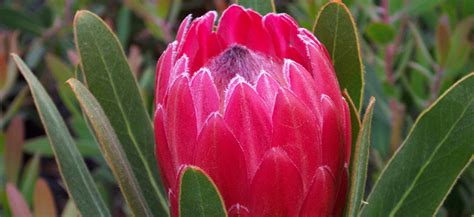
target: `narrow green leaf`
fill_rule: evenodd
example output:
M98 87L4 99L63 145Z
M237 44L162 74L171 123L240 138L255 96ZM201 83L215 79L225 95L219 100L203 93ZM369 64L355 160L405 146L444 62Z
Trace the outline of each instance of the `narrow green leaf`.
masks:
M143 191L138 184L138 183L120 142L104 112L95 98L87 89L87 88L76 79L70 79L68 82L80 103L82 108L89 120L95 132L96 137L101 147L101 150L117 181L126 201L130 208L134 216L153 216L148 204L143 195Z
M344 97L348 105L350 113L351 123L351 129L352 133L351 137L352 139L351 150L355 150L356 148L357 141L358 135L360 129L361 123L360 117L356 107L355 106L352 99L349 95L346 88L343 92L343 97ZM354 161L354 151L352 151L351 154L351 161L349 165L349 172L350 174L351 166Z
M355 147L352 152L353 152L351 160L350 179L350 189L348 197L348 201L346 205L346 216L354 217L358 216L359 210L361 206L364 194L367 175L367 170L369 155L370 148L371 128L373 113L375 102L375 98L371 97L370 101L366 110L364 118L359 131L357 141Z
M364 82L363 66L361 58L359 41L358 36L358 31L354 22L354 20L349 10L344 3L334 1L328 3L322 7L318 14L316 22L313 29L314 33L317 37L326 47L331 57L341 89L347 89L350 96L354 99L354 103L358 110L361 110Z
M413 36L415 39L415 40L417 47L422 55L422 56L430 65L435 63L425 43L425 41L422 37L420 32L419 32L417 28L413 23L409 23L409 27Z
M59 96L60 96L62 101L73 115L75 117L82 117L82 113L78 109L77 103L74 99L74 95L69 88L65 85L66 80L73 77L72 69L60 59L56 56L52 54L46 54L45 61L48 68L57 82L56 86L58 91Z
M45 61L48 68L58 83L63 84L70 78L73 76L72 69L58 57L53 54L49 53L45 55Z
M3 117L1 118L0 119L0 129L3 129L8 121L17 113L20 108L27 97L26 96L28 95L29 91L28 87L26 85L22 87L13 100L9 105L8 109L3 113ZM2 100L1 97L1 92L0 95L0 101Z
M180 205L180 217L226 217L227 215L224 205L223 200L214 183L208 175L198 167L189 166L185 169L181 178Z
M440 206L459 176L472 159L474 151L474 144L472 138L474 131L474 87L474 73L471 73L454 85L429 108L420 115L410 131L409 135L385 168L368 198L367 205L363 208L361 217L381 216L433 216Z
M16 10L8 6L1 6L0 9L0 25L4 25L10 28L14 29L18 29L27 32L32 33L36 35L40 35L43 31L44 29L33 17L26 14L21 11Z
M70 195L76 203L78 208L83 216L88 216L107 217L111 216L107 208L99 194L92 178L70 134L67 130L67 127L60 115L52 100L49 96L36 77L32 73L20 57L12 53L12 55L17 65L30 87L34 101L54 152L63 179Z
M256 11L263 15L268 14L266 13L276 12L276 8L275 5L274 0L237 0L236 3L241 5L247 8L251 8Z
M26 141L24 148L25 153L33 154L37 153L45 157L54 157L54 153L52 148L49 144L48 138L45 136L40 136L42 137L37 137ZM88 157L96 157L102 155L98 147L98 146L94 140L84 139L78 139L74 141L81 156Z
M34 188L34 186L39 175L40 160L40 156L39 154L35 154L33 158L29 160L26 166L22 176L20 188L22 193L29 204L32 204L32 200Z
M150 205L153 215L160 216L168 213L168 205L159 186L161 186L154 149L154 134L150 118L146 111L135 79L126 60L124 53L117 38L106 24L96 15L87 11L79 11L76 15L74 21L74 32L76 45L81 57L81 64L88 87L103 109L114 130L117 134L119 140L133 169L141 189L146 189L145 198Z
M116 22L119 41L121 42L122 46L126 47L127 44L130 36L131 22L131 13L129 9L124 5L123 4L118 13Z
M62 214L61 212L61 217L76 217L80 216L80 214L76 207L76 206L73 200L69 200L66 204L64 208Z

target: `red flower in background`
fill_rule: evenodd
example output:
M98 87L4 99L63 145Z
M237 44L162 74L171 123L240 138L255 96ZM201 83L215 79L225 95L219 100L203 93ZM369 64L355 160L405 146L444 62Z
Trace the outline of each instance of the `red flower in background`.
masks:
M233 5L224 12L215 28L216 12L210 12L194 20L188 17L182 22L175 41L171 43L159 59L157 69L155 103L155 129L158 160L164 183L170 199L173 216L178 216L179 176L185 166L194 165L200 167L213 179L222 195L230 216L340 216L344 206L347 184L347 168L350 154L351 138L350 119L347 104L342 97L332 64L326 50L310 32L302 28L288 15L271 13L263 17L252 10Z

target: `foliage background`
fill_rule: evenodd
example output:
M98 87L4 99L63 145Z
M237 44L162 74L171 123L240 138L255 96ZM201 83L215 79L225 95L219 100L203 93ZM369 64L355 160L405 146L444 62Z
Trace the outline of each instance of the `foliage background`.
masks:
M89 130L74 96L64 82L77 71L78 57L73 43L72 18L78 9L87 9L101 16L115 31L127 54L130 65L139 83L142 95L151 116L153 92L155 63L167 44L173 40L180 20L191 12L195 18L209 10L223 11L230 2L221 0L206 1L202 0L127 0L123 1L61 0L0 0L0 215L9 217L14 206L6 197L7 181L20 190L18 195L26 200L30 209L34 209L39 196L50 203L49 208L66 216L75 216L74 205L69 201L41 123L24 80L19 75L8 53L19 53L50 93L73 133L79 148L93 174L103 196L113 212L112 216L126 216L127 212L114 179L100 154L95 138ZM474 4L469 0L349 0L343 2L348 5L356 20L359 32L365 69L365 103L371 95L377 98L373 119L372 146L369 168L368 188L370 188L389 158L401 143L417 116L451 85L464 75L474 70ZM471 216L474 212L474 167L472 164L459 179L437 216ZM276 2L277 10L291 14L300 25L311 30L319 8L328 0L281 0Z

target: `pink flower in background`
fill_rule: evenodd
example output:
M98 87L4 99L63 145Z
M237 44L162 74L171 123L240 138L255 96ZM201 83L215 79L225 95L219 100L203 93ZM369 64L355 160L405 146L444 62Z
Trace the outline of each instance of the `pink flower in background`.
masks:
M215 12L209 12L203 16L193 20L188 16L180 26L176 41L170 44L158 61L155 99L156 109L154 122L157 148L157 156L164 183L170 199L173 216L178 216L179 175L185 166L192 165L200 167L213 179L222 195L230 216L340 216L344 206L347 187L347 168L350 154L351 138L350 120L347 104L342 97L332 64L325 48L308 30L299 27L291 17L285 14L269 14L263 17L252 10L233 5L224 11L216 28L215 23L217 16Z

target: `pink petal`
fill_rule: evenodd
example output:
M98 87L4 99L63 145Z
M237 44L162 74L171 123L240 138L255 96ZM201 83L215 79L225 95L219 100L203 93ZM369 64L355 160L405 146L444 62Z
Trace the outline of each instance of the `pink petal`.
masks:
M231 133L223 119L218 113L214 113L206 122L198 139L198 145L196 151L196 156L195 165L203 169L215 182L225 201L226 206L229 208L235 204L247 204L246 197L248 193L248 185L249 181L247 175L247 171L245 159L243 151L233 134Z
M250 9L247 10L237 5L232 5L224 12L218 26L217 33L226 45L226 46L230 46L234 44L238 44L243 45L253 50L262 52L268 55L273 55L273 46L268 41L269 34L262 24L262 16Z
M263 21L264 26L266 30L267 30L275 48L276 55L282 59L284 58L288 48L293 46L294 40L296 38L297 32L298 27L296 23L291 17L286 14L277 14L271 13L264 16Z
M251 212L252 216L266 217L281 216L297 216L302 202L303 188L301 177L298 170L285 152L278 148L273 148L266 154L255 175L251 184Z
M300 216L328 217L331 216L333 210L336 192L334 178L329 168L324 166L318 168L309 191L303 203L302 210L301 208Z
M334 216L342 216L342 211L343 213L346 203L346 197L348 190L348 172L347 167L345 167L342 174L341 181L341 182L338 188L336 203L333 212Z
M194 105L189 86L189 79L185 76L181 76L176 79L169 91L166 109L166 118L167 122L166 129L166 134L172 158L177 159L177 164L188 164L192 163L193 156L195 147L197 134L196 117Z
M180 190L181 186L180 185L182 176L184 173L185 169L189 167L189 165L180 165L177 171L177 177L174 182L174 188L168 192L169 203L170 205L170 210L171 216L176 217L180 216L179 215L179 202Z
M306 41L307 49L307 55L310 61L314 80L318 83L317 92L326 94L333 100L338 111L342 112L342 103L341 92L331 60L328 58L324 47L318 48L317 44L311 41Z
M239 204L235 204L230 208L228 210L228 216L231 217L249 217L251 216L247 207L243 206Z
M309 108L307 107L287 89L280 89L277 96L273 116L273 133L272 146L276 147L280 147L286 151L291 159L296 165L300 172L303 180L304 189L307 189L312 181L314 173L322 161L322 156L320 132L320 128L317 120Z
M186 18L182 21L178 30L176 38L179 44L182 44L185 39L192 21L192 15L190 14L191 15L186 16Z
M218 54L222 50L220 40L217 36L213 31L214 25L215 20L217 15L215 11L211 11L196 19L192 22L188 32L186 35L184 40L182 40L182 44L178 53L178 56L181 56L185 54L190 57L190 74L192 74L196 71L206 63L208 59Z
M319 50L323 51L327 59L331 59L327 50L321 42L315 37L313 33L304 28L299 28L299 31L300 35L304 35L306 39L310 41L310 43L314 44Z
M155 106L159 103L163 103L164 96L169 85L169 79L171 72L171 70L174 64L174 53L176 49L177 44L178 43L174 42L170 44L169 44L167 48L159 59L157 65L155 83Z
M154 115L154 126L155 136L156 150L156 154L158 161L158 165L160 169L162 181L163 181L164 185L167 190L172 187L170 184L173 183L176 178L177 168L177 164L176 159L172 157L170 150L168 146L164 125L164 116L162 106L158 105Z
M254 174L260 159L262 159L265 152L270 146L271 132L272 131L270 117L265 104L261 98L257 94L247 83L241 82L236 85L231 94L225 112L224 119L236 137L243 149L248 163L249 175Z
M278 91L279 85L267 72L261 74L256 83L255 88L260 97L262 98L267 106L268 110L268 113L272 113L275 102L276 96Z
M170 84L174 83L175 79L185 74L189 74L189 59L187 55L183 55L177 60L175 64L171 70L170 79L169 77Z
M343 97L343 104L344 120L343 125L344 123L345 144L346 150L346 154L345 163L349 165L351 154L352 139L351 120L349 107L347 102Z
M290 85L290 89L308 106L315 115L320 121L320 93L316 92L317 90L317 86L314 80L311 75L304 67L297 63L293 61L289 60L285 60L284 67L284 73L286 73L289 80Z
M322 132L322 142L323 164L328 166L335 176L335 177L339 177L343 167L346 155L345 153L346 149L344 145L344 135L342 129L342 125L339 117L340 115L335 107L334 103L330 97L323 95L321 100L322 108L323 119ZM339 183L338 178L337 178L336 183Z
M212 112L218 111L220 102L219 95L217 89L212 80L209 70L202 68L193 78L191 82L191 91L196 111L197 129L200 130L203 124L208 117Z

